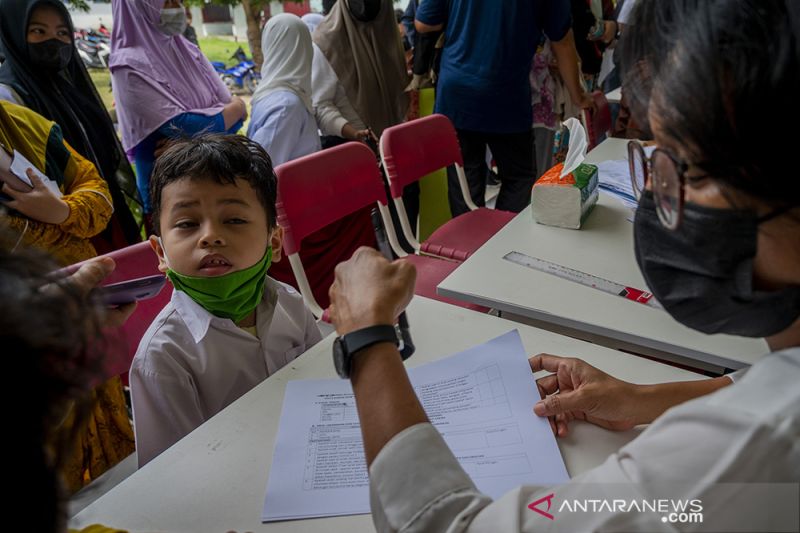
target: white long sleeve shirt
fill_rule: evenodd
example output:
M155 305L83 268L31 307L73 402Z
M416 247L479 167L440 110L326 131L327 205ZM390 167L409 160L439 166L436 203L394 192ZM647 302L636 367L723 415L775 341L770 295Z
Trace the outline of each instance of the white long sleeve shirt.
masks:
M370 468L372 516L378 531L499 533L553 531L759 531L798 530L800 522L800 349L790 349L767 356L726 388L670 409L634 440L614 454L601 465L558 487L523 486L494 501L479 492L456 460L435 428L429 424L417 424L396 435L381 451ZM675 499L699 502L703 523L682 523L680 514L631 511L632 503L665 499L668 510ZM583 512L573 503L587 500L609 501L596 512ZM531 505L553 517L531 509ZM614 504L614 498L627 504Z
M297 95L289 90L272 92L252 105L252 116L248 129L247 136L260 144L271 157L273 167L320 150L321 146L316 121Z
M318 46L314 43L313 47L312 74L312 101L317 122L323 135L329 135L342 136L341 130L348 123L357 130L366 129L365 125L353 107L348 98L345 91L332 67Z
M256 336L236 326L232 320L214 316L181 291L174 291L170 302L160 313L145 333L132 363L129 376L131 389L138 463L141 467L319 341L321 336L313 315L306 307L301 295L289 286L267 277L263 298L256 311Z

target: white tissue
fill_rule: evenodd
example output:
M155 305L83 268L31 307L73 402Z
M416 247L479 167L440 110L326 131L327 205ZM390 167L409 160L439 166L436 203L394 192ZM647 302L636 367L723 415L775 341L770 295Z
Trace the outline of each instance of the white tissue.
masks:
M575 118L569 118L563 123L569 131L569 145L563 168L559 178L563 178L576 169L584 161L588 146L587 134L580 121Z

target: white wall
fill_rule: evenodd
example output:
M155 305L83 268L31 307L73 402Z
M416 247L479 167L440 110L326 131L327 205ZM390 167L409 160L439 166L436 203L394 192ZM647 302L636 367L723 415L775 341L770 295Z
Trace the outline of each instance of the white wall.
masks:
M76 28L97 29L101 23L110 28L112 24L112 12L110 3L100 3L90 2L90 11L86 13L82 11L71 9L69 10L74 24Z

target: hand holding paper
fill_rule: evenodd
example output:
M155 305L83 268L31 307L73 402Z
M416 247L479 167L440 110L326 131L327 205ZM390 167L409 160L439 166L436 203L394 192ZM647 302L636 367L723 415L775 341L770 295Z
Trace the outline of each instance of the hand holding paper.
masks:
M18 191L7 183L3 183L2 192L12 199L4 202L9 207L34 220L52 224L61 224L68 218L70 211L69 205L60 198L60 190L57 196L51 187L46 184L32 168L28 168L25 177L32 187L27 191Z
M12 171L12 156L7 153L6 150L0 147L0 182L6 183L15 190L23 192L29 190L30 184L16 176ZM7 197L3 199L8 199Z
M22 155L20 152L14 151L14 156L10 166L10 172L30 187L34 187L34 183L29 179L30 173L35 174L44 185L59 199L62 195L57 183L44 174Z

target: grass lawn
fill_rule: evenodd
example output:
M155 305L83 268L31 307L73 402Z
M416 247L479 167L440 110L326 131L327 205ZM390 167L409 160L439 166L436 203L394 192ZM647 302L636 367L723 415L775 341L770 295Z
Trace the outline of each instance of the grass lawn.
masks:
M225 63L229 66L239 62L230 58L240 45L249 57L251 55L248 44L246 40L241 40L237 42L232 39L227 39L219 37L206 37L198 39L200 47L203 52L210 61L220 61Z
M225 63L229 66L238 62L230 59L233 54L239 46L242 46L246 53L250 55L248 44L244 41L235 42L234 40L217 37L208 37L204 38L199 38L200 47L206 56L211 61L221 61ZM112 109L113 97L110 84L110 72L106 69L89 69L89 73L108 111Z
M110 72L106 69L89 69L88 71L103 102L108 110L112 110L113 98L110 82Z

